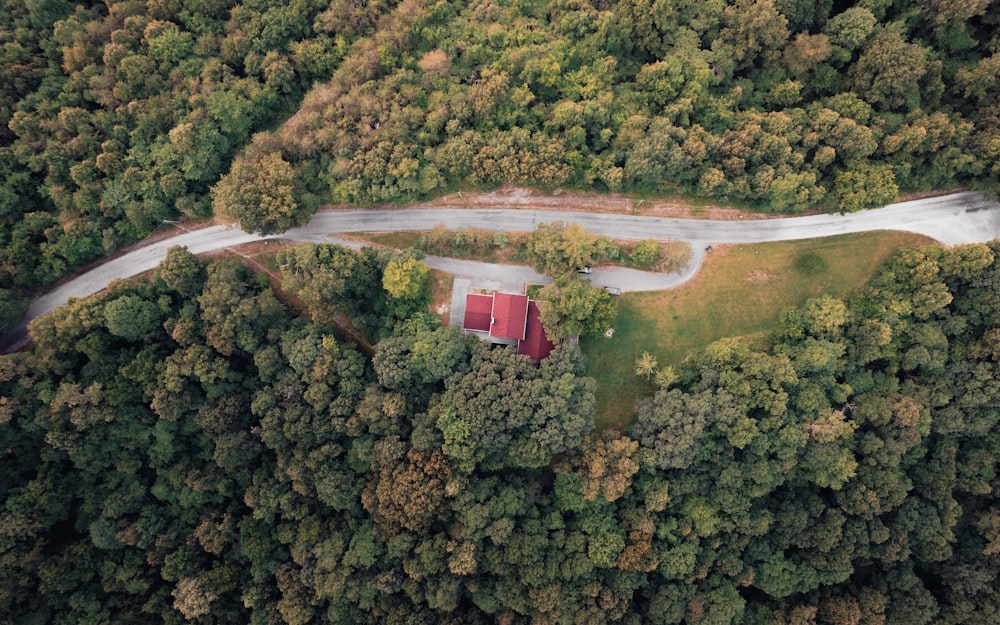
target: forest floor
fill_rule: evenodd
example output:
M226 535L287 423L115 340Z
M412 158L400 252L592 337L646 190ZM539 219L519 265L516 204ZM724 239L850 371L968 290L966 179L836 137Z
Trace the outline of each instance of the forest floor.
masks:
M656 357L659 365L679 365L688 355L723 337L739 336L755 342L779 326L781 309L804 304L807 299L826 294L840 298L860 289L895 250L934 243L926 237L912 233L883 231L787 242L716 246L705 258L699 272L687 283L673 290L623 294L619 299L619 312L613 337L584 338L580 343L587 356L587 372L598 381L596 422L599 428L622 428L630 422L636 400L652 396L655 389L652 383L634 374L634 360L645 350Z

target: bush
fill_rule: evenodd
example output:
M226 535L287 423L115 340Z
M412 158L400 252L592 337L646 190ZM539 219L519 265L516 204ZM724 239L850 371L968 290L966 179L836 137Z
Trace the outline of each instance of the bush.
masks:
M468 228L457 230L448 230L443 226L439 225L420 236L413 246L427 254L463 258L487 258L492 254L518 242L506 233L472 228Z
M655 267L658 263L660 259L660 242L651 238L637 243L633 246L629 256L629 261L632 266L642 269L647 269Z

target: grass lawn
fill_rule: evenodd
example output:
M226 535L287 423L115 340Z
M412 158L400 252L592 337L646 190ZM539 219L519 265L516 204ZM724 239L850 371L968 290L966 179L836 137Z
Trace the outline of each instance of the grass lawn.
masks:
M401 231L399 232L359 233L353 233L355 237L377 244L398 249L405 249L415 247L415 245L423 233L422 231Z
M599 428L621 428L629 423L636 400L653 394L653 385L633 374L634 359L645 350L655 355L660 365L680 363L689 354L722 337L739 336L760 340L777 327L781 310L826 293L839 298L860 288L880 265L897 249L933 243L930 239L916 234L893 232L874 232L800 241L748 245L716 246L706 257L700 272L687 284L669 291L625 294L619 298L620 309L613 338L585 338L580 344L588 357L587 372L598 381L596 422Z

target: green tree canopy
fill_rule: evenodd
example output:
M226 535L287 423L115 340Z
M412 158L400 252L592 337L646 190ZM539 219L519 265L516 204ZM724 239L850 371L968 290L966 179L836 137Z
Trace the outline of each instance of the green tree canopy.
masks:
M108 331L117 336L131 340L138 340L158 327L160 319L160 312L154 303L143 299L135 295L125 295L110 301L104 306L104 319Z
M265 234L279 233L303 224L310 218L312 207L303 201L300 183L292 166L277 152L263 153L252 152L235 160L228 174L224 175L212 190L213 209L217 217L227 223L237 223L243 230Z
M877 207L890 203L898 197L899 190L895 183L895 176L890 165L874 165L867 163L852 163L847 170L837 175L834 187L834 193L839 201L840 209L845 212L853 212L867 208Z
M6 333L17 326L27 312L29 304L27 298L23 297L18 291L10 289L0 289L0 334Z
M190 297L200 292L206 277L205 263L196 256L190 253L185 247L175 246L169 249L166 257L156 270L154 274L155 278L163 281L167 287L177 292L184 298Z
M476 462L488 466L538 467L546 465L553 455L578 444L582 436L593 428L593 380L576 377L581 371L578 348L569 346L559 347L539 367L511 349L489 349L480 343L474 343L469 371L453 376L446 384L447 391L438 409L437 426L443 434L445 454L455 459L456 465L467 472Z
M540 316L547 335L551 340L556 341L582 335L594 335L602 333L611 327L617 315L617 302L605 289L593 286L579 277L573 276L565 280L545 286L539 296Z
M892 109L914 109L919 102L921 89L920 82L928 70L927 53L921 45L908 42L896 32L886 29L876 33L865 48L852 70L855 91L865 99L873 104Z
M383 286L391 298L398 299L415 300L426 294L427 285L430 271L427 265L423 260L415 258L407 258L403 259L393 259L388 262L383 273Z
M302 299L313 318L324 323L332 324L337 322L338 316L347 315L368 333L373 333L380 327L385 309L385 293L381 287L380 280L384 259L376 252L370 248L360 251L333 245L300 244L281 251L275 256L282 273L282 286Z
M569 275L578 268L592 263L596 252L597 235L587 232L580 224L555 222L551 224L539 224L527 240L526 254L530 263L536 271L554 277Z

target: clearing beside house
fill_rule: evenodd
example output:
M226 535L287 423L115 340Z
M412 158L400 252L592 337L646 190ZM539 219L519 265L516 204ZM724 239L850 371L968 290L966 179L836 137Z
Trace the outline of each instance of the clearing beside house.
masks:
M826 293L838 298L859 289L888 257L898 249L933 243L926 236L899 232L876 232L789 242L717 246L705 258L699 272L687 283L673 290L624 294L619 298L619 313L612 338L599 337L582 339L581 345L588 358L586 371L598 381L596 421L599 428L621 428L629 424L636 400L656 391L652 383L633 374L634 359L646 350L656 357L659 365L677 365L691 352L727 335L759 339L778 326L780 311Z

